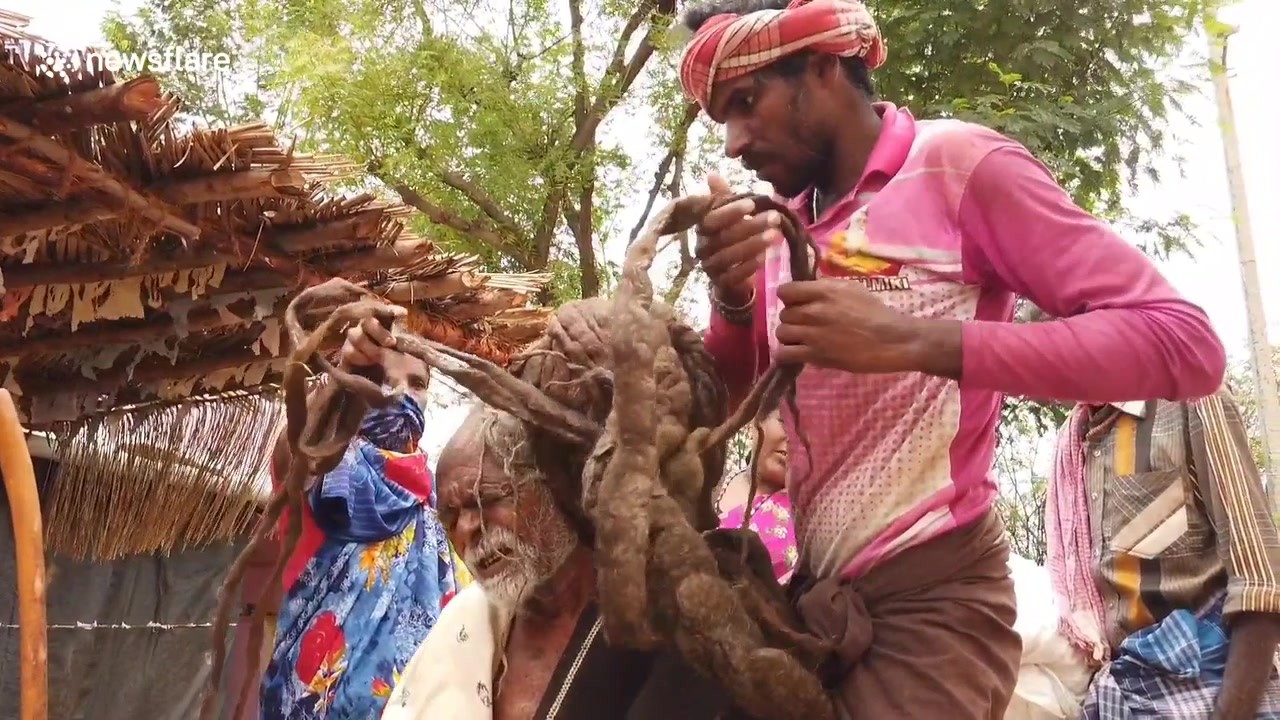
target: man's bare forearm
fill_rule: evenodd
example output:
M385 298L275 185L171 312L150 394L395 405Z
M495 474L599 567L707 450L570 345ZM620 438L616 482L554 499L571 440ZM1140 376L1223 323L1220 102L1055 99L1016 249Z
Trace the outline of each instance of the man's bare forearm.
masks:
M1230 647L1224 681L1217 703L1214 720L1249 720L1255 717L1273 670L1276 647L1280 640L1280 615L1265 613L1242 613L1231 622Z

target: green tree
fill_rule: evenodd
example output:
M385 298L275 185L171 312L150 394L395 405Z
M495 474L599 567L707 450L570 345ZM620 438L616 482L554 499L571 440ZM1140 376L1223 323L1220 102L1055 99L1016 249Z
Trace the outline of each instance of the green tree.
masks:
M271 114L274 105L267 78L258 76L256 64L249 62L248 52L253 46L242 33L243 24L241 3L234 0L195 0L172 2L161 0L145 0L131 17L125 18L117 10L109 12L103 28L103 35L115 49L125 53L181 49L188 52L224 53L236 62L231 73L212 69L186 70L161 74L165 88L184 100L186 112L209 122L227 125L260 119Z
M1112 219L1127 219L1123 198L1140 176L1159 178L1153 158L1166 151L1166 119L1195 79L1176 65L1207 8L1204 0L1109 0L1067 4L1045 0L985 0L981 2L941 2L937 0L896 0L872 3L892 51L890 62L876 79L885 97L900 99L921 114L953 116L982 123L1018 139L1046 163L1082 206ZM1150 233L1164 227L1176 231L1181 226L1143 222L1134 229ZM1174 249L1166 244L1148 246L1157 253Z
M1263 440L1254 375L1251 361L1244 360L1229 364L1227 375L1227 386L1238 404L1250 438L1250 444L1255 460L1259 467L1266 467L1266 459L1263 444ZM1276 352L1275 363L1280 370L1280 352Z
M556 298L595 294L611 275L598 250L605 238L628 236L622 211L651 188L654 199L678 190L718 143L696 143L685 153L686 132L694 117L674 80L674 1L542 0L145 0L135 15L112 15L104 31L122 51L180 46L232 54L238 72L213 77L179 73L165 79L186 98L194 116L228 123L264 115L298 138L303 150L343 153L365 163L371 174L416 208L446 246L479 254L497 268L554 271ZM1188 80L1173 67L1205 6L1204 0L1100 0L1082 5L1036 0L871 2L892 48L891 63L876 77L883 95L928 116L951 115L984 123L1018 138L1041 157L1082 205L1128 227L1157 255L1188 247L1190 226L1186 217L1133 219L1124 212L1123 195L1141 176L1157 176L1152 159L1166 150L1165 124ZM626 154L619 139L607 139L610 124L650 117L652 153ZM692 265L686 261L675 278L681 288Z

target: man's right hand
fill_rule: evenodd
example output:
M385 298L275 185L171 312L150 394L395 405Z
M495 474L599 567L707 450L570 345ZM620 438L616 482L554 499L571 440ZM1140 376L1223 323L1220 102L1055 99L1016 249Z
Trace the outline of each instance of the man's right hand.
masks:
M341 365L352 368L360 368L381 365L385 350L395 345L394 338L378 319L370 317L365 319L358 325L349 329L340 354Z
M695 253L708 277L719 300L729 306L740 307L750 301L755 274L762 265L766 249L771 245L782 240L780 225L781 218L774 210L755 215L752 199L742 199L710 211L697 228L698 238ZM722 177L713 173L708 176L707 183L711 196L725 196L734 194Z

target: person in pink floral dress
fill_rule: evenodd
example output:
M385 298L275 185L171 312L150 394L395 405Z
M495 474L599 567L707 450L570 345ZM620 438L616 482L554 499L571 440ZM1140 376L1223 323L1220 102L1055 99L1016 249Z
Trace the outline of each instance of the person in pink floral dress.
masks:
M793 533L790 501L785 487L787 468L787 444L785 428L776 412L759 425L759 456L756 464L757 490L746 527L760 536L772 559L775 575L784 583L788 580L797 559L797 548ZM741 528L746 513L749 485L743 475L741 482L730 481L722 500L729 499L739 503L723 515L721 528Z

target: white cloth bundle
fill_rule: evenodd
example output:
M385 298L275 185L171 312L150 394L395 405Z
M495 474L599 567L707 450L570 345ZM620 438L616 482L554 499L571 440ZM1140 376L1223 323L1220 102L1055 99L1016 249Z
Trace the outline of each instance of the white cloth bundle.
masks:
M1083 656L1075 650L1059 631L1059 608L1047 569L1025 558L1011 554L1009 565L1015 586L1017 613L1015 629L1022 638L1023 654L1014 695L1005 716L1005 720L1057 720L1077 717L1093 673Z

